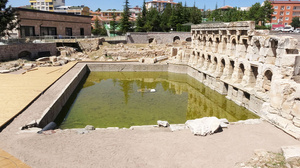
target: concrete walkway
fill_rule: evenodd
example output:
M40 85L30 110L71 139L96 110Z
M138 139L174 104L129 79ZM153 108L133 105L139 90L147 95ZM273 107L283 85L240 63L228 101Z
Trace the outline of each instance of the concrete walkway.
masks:
M27 165L14 157L6 152L0 149L0 167L3 168L29 168L31 167Z
M0 74L0 108L1 106L0 115L0 127L1 127L18 114L29 104L35 99L51 85L64 74L72 67L76 64L74 61L73 63L69 63L63 66L53 67L39 67L23 74Z
M55 67L39 67L37 68L22 74L0 74L0 108L1 106L0 115L0 128L17 115L49 87L76 64L76 61L63 66ZM24 168L29 168L29 166L25 164L16 158L1 149L0 150L0 168L11 168L15 167Z

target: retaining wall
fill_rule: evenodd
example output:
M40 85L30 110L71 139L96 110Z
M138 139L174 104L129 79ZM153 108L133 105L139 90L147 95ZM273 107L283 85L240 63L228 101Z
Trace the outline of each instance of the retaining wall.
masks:
M157 44L161 44L172 43L176 40L187 41L191 40L191 34L190 32L143 32L132 32L127 34L127 43L136 43L145 44L149 43L153 40L155 40ZM190 39L188 39L189 37Z
M0 61L6 61L16 59L23 57L27 57L32 59L37 58L44 56L53 56L57 54L56 44L54 43L30 43L26 44L14 44L4 45L0 45Z

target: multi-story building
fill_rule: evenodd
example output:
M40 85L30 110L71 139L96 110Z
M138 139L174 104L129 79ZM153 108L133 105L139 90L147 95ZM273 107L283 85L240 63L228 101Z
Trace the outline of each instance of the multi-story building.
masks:
M271 4L272 3L274 10L274 12L272 16L271 23L272 24L284 25L284 26L288 25L292 22L292 18L295 17L300 17L300 1L298 0L270 0Z
M65 4L65 0L30 0L31 7L38 10L47 11L54 11L54 8L58 6L64 6Z
M88 16L90 13L90 8L86 6L82 5L80 6L58 6L54 8L54 12L65 13L73 14L78 15L84 15Z
M146 2L147 3L145 4L148 11L150 8L154 8L158 11L161 12L166 8L167 4L171 4L172 7L174 5L178 3L173 2L173 0L152 0L154 1Z
M120 18L121 20L121 16L123 12L124 11L111 10L110 8L109 10L98 12L96 12L90 11L90 16L93 16L92 21L92 25L94 25L96 18L100 23L100 24L104 26L105 25L109 25L111 20L112 22L113 20L113 13L116 17L116 22L119 22ZM129 20L133 22L135 22L137 18L139 13L141 12L141 8L137 6L133 8L130 8L129 10L130 16Z

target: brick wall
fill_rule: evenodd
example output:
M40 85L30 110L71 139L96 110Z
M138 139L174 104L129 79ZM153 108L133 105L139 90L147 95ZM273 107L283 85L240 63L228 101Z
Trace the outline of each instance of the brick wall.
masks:
M57 35L60 35L65 36L66 34L66 28L72 28L72 36L80 36L80 28L84 28L84 36L90 36L91 34L91 17L89 16L74 15L70 14L42 11L17 8L18 17L20 21L20 26L33 26L34 28L34 34L37 36L41 35L40 32L40 28L43 27L55 27L57 31ZM21 35L21 33L18 34Z

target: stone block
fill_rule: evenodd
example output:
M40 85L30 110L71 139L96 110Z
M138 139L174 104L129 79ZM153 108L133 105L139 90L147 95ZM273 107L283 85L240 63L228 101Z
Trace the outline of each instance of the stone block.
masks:
M293 120L292 120L294 125L298 127L300 127L300 119L298 117L294 117Z
M298 145L296 146L285 146L281 147L281 149L282 151L286 161L289 162L293 161L298 160L300 159L300 146Z
M202 118L193 120L188 120L185 124L192 132L195 136L196 135L206 136L206 135L215 133L220 127L221 122L218 118L214 117L206 117Z
M184 124L172 124L170 125L170 129L173 133L174 131L178 131L182 130L187 129L186 125Z
M295 100L292 110L292 115L293 115L298 118L300 118L300 101L299 100Z
M289 120L292 120L294 117L289 113L281 112L281 116Z
M293 122L290 120L284 118L275 114L269 114L271 113L267 114L266 115L266 119L267 119L276 125L277 125L284 129L288 127L287 126L290 124L293 125Z

